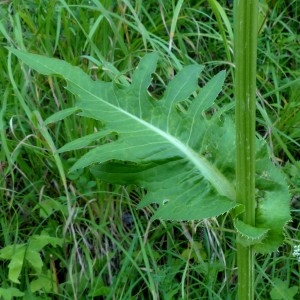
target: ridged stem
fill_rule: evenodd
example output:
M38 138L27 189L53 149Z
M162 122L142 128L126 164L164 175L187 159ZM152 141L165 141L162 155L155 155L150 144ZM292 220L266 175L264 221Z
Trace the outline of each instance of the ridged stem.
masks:
M255 95L256 89L256 71L257 49L257 34L258 0L235 0L234 5L234 16L235 20L234 29L235 83L236 119L236 145L237 149L236 178L236 187L237 201L244 205L245 210L240 217L244 223L255 226L255 115L256 99ZM250 300L254 299L254 253L252 245L245 247L237 243L238 286L238 300Z

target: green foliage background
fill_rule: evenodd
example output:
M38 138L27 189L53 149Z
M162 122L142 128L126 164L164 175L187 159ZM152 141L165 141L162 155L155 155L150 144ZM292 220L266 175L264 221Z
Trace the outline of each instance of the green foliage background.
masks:
M144 299L196 299L200 296L209 299L234 299L236 288L234 262L234 232L229 218L225 215L200 222L179 223L150 221L153 214L150 206L136 212L135 206L147 192L134 185L110 185L96 178L86 169L69 174L65 173L87 150L81 149L59 155L53 153L67 143L95 132L100 122L84 117L79 119L72 115L60 122L45 127L41 121L60 110L76 107L74 97L65 91L65 81L55 77L44 77L28 69L1 47L1 89L2 93L0 126L1 134L1 249L27 249L41 256L42 264L35 266L27 255L17 261L21 273L15 281L11 281L12 259L2 253L0 280L2 297L49 298L56 294L69 299L95 298L130 299L137 297ZM228 74L221 94L208 113L208 117L233 113L232 82L230 75L232 71L232 8L230 3L211 1L170 1L166 3L161 1L95 1L14 1L1 3L0 41L2 45L63 59L81 68L92 78L108 82L113 80L116 86L128 85L133 78L133 71L146 52L158 51L161 58L150 87L151 95L160 100L168 83L185 65L196 62L206 66L199 79L200 87L221 70L227 70ZM256 280L256 298L261 299L278 298L278 290L284 285L290 292L285 294L288 300L296 296L299 279L298 262L292 255L293 246L299 243L298 227L299 173L299 57L298 50L299 6L296 1L271 1L260 3L261 22L258 59L258 114L257 131L269 145L271 160L284 171L290 188L293 221L285 228L285 244L276 252L258 257ZM97 136L99 145L117 138L112 131L110 135ZM49 236L48 242L37 248L32 247L32 239L37 236L42 240ZM52 244L52 238L57 238L59 243Z

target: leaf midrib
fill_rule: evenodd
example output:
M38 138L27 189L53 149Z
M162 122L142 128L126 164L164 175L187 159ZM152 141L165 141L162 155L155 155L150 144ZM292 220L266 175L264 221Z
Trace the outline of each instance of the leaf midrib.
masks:
M96 98L105 105L110 107L115 110L119 111L120 114L125 114L128 118L132 119L146 128L151 131L154 132L167 141L181 152L187 159L193 163L200 172L204 178L208 180L215 188L220 194L227 197L232 200L235 200L235 192L231 184L220 171L216 168L204 157L198 154L175 137L157 127L146 121L132 114L118 106L111 104L98 96L83 88L77 85L81 89L91 96Z
M108 106L110 106L114 110L118 110L122 114L124 114L130 118L141 124L145 127L154 132L166 140L177 149L184 154L185 157L191 161L200 172L215 188L220 194L225 196L232 200L235 200L235 191L230 183L221 172L202 156L196 153L176 138L138 117L124 110L120 107L113 105L99 97L87 90L82 86L83 80L80 81L81 85L78 84L70 79L74 73L68 71L68 75L62 74L62 72L58 73L52 69L49 65L43 65L43 68L49 70L48 72L38 70L38 67L31 67L37 71L46 75L52 75L57 74L61 76L68 82L69 82L87 94ZM80 72L83 77L92 84L94 83L87 74L78 68L78 72ZM18 56L23 56L24 52L14 49L10 49ZM33 61L33 58L23 57L23 61ZM36 61L30 64L36 66ZM71 65L67 64L68 68L72 69ZM36 57L40 57L40 55L33 55ZM69 88L70 92L73 89Z

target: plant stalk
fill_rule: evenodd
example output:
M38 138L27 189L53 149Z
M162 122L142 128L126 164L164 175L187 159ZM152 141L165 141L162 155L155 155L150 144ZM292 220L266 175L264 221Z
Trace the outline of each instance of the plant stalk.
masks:
M236 185L237 201L244 205L245 211L239 216L244 223L255 226L255 138L256 76L257 44L258 21L258 0L235 0L234 5L234 18L235 22L234 27L235 82L236 120L236 145L237 149L236 176ZM250 300L254 299L254 251L252 246L243 246L237 242L238 289L238 300Z

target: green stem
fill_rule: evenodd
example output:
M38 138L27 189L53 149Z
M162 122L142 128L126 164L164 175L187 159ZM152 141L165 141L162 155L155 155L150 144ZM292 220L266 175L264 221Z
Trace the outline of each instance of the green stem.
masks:
M236 134L237 156L236 185L237 201L244 205L245 210L240 217L244 223L255 226L255 115L256 99L255 95L256 89L256 70L257 48L257 34L258 0L235 0L234 6L235 10L235 22L234 26L235 32L234 40L235 68L235 89L236 111ZM254 252L252 246L245 247L237 243L237 254L238 276L238 300L247 300L254 299Z

